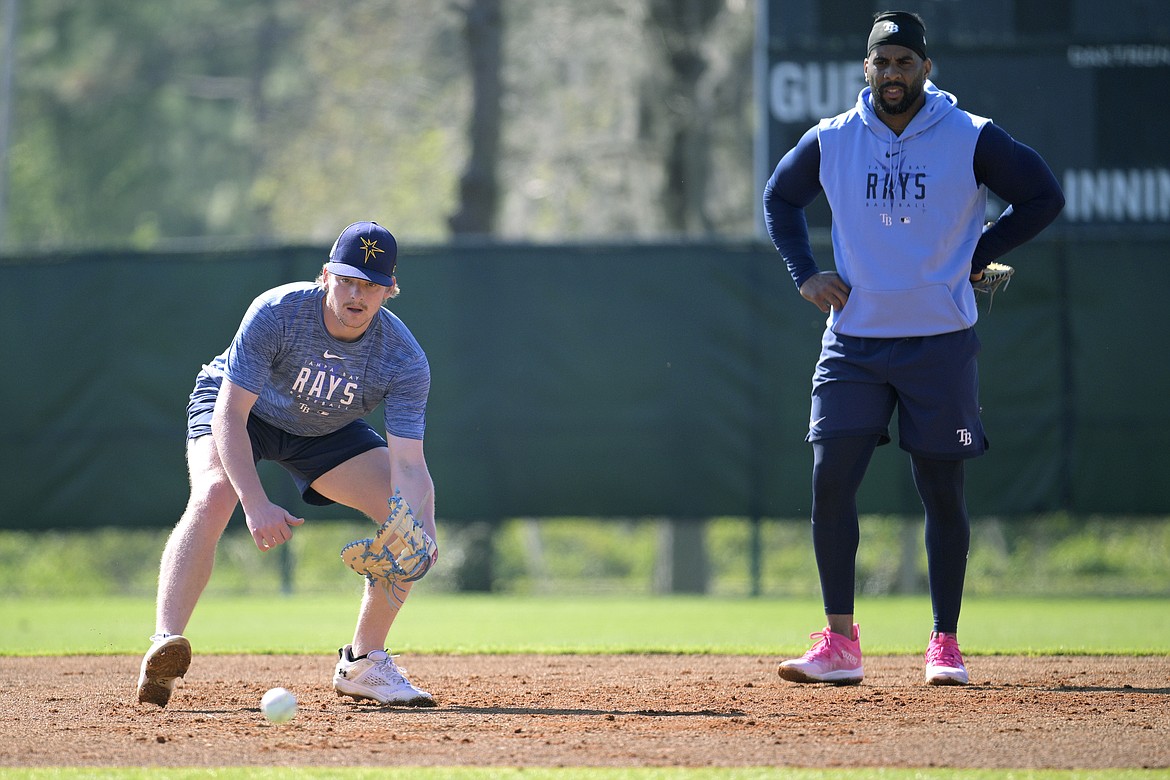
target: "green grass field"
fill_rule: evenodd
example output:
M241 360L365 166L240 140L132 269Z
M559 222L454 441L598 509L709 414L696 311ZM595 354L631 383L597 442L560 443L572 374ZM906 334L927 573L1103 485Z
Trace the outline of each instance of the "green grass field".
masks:
M784 655L806 650L808 633L822 627L820 602L809 600L691 597L543 597L500 595L431 594L420 589L403 611L390 637L395 650L404 653L637 653L658 652ZM964 651L970 654L1161 654L1170 652L1170 599L970 599L965 603L961 626ZM348 596L205 597L187 631L201 653L332 653L351 636L358 602L357 590ZM141 654L153 629L153 602L147 598L9 598L0 602L0 655ZM925 597L860 598L857 608L867 653L920 653L930 630L930 604Z

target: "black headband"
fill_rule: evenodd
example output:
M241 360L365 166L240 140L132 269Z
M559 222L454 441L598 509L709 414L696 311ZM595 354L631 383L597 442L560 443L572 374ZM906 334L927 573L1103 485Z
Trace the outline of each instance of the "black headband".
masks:
M926 37L924 25L916 15L906 12L884 12L877 15L868 40L867 55L878 45L899 45L915 51L922 59L926 59Z

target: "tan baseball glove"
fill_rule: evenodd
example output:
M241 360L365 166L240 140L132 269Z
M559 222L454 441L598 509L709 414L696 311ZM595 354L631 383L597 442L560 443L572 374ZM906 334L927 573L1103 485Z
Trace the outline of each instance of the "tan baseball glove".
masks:
M983 277L977 281L971 282L974 292L988 295L988 311L990 311L996 292L1001 288L1006 289L1014 272L1014 268L1004 264L992 262L984 269Z
M379 583L390 585L417 581L427 573L437 558L437 545L415 518L408 504L397 490L389 502L390 513L373 538L354 541L344 546L341 551L342 560L357 573L363 576L372 584Z

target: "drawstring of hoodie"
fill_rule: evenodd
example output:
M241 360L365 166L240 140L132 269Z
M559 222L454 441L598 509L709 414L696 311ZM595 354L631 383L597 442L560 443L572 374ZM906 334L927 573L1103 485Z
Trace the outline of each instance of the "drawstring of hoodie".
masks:
M905 155L904 148L905 139L900 136L898 140L898 153L897 157L898 161L897 170L897 176L896 181L899 186L905 187L905 183L902 176L903 167ZM903 188L903 199L905 196L905 191Z
M889 140L887 154L890 164L888 171L890 179L887 186L890 199L890 212L892 217L897 208L898 194L898 188L901 184L901 177L903 165L904 138L891 134ZM896 145L898 151L894 151Z
M895 173L896 159L899 155L894 151L896 137L891 132L888 139L886 155L889 162L889 166L887 172L887 176L891 178L886 185L888 194L890 195L890 210L892 215L894 205L893 200L893 186Z

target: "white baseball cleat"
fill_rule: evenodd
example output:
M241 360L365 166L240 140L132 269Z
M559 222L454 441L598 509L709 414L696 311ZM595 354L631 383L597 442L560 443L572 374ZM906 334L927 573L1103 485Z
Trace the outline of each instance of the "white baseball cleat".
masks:
M376 650L354 659L352 645L347 645L339 651L339 657L333 677L333 686L338 696L350 696L356 699L370 699L384 705L388 704L417 707L435 707L435 701L431 694L416 687L406 678L404 671L396 665L391 655L386 650Z
M162 707L166 706L175 688L177 679L184 676L191 662L192 653L189 641L181 635L164 635L152 635L153 644L143 658L137 688L137 698L140 703L151 703Z

